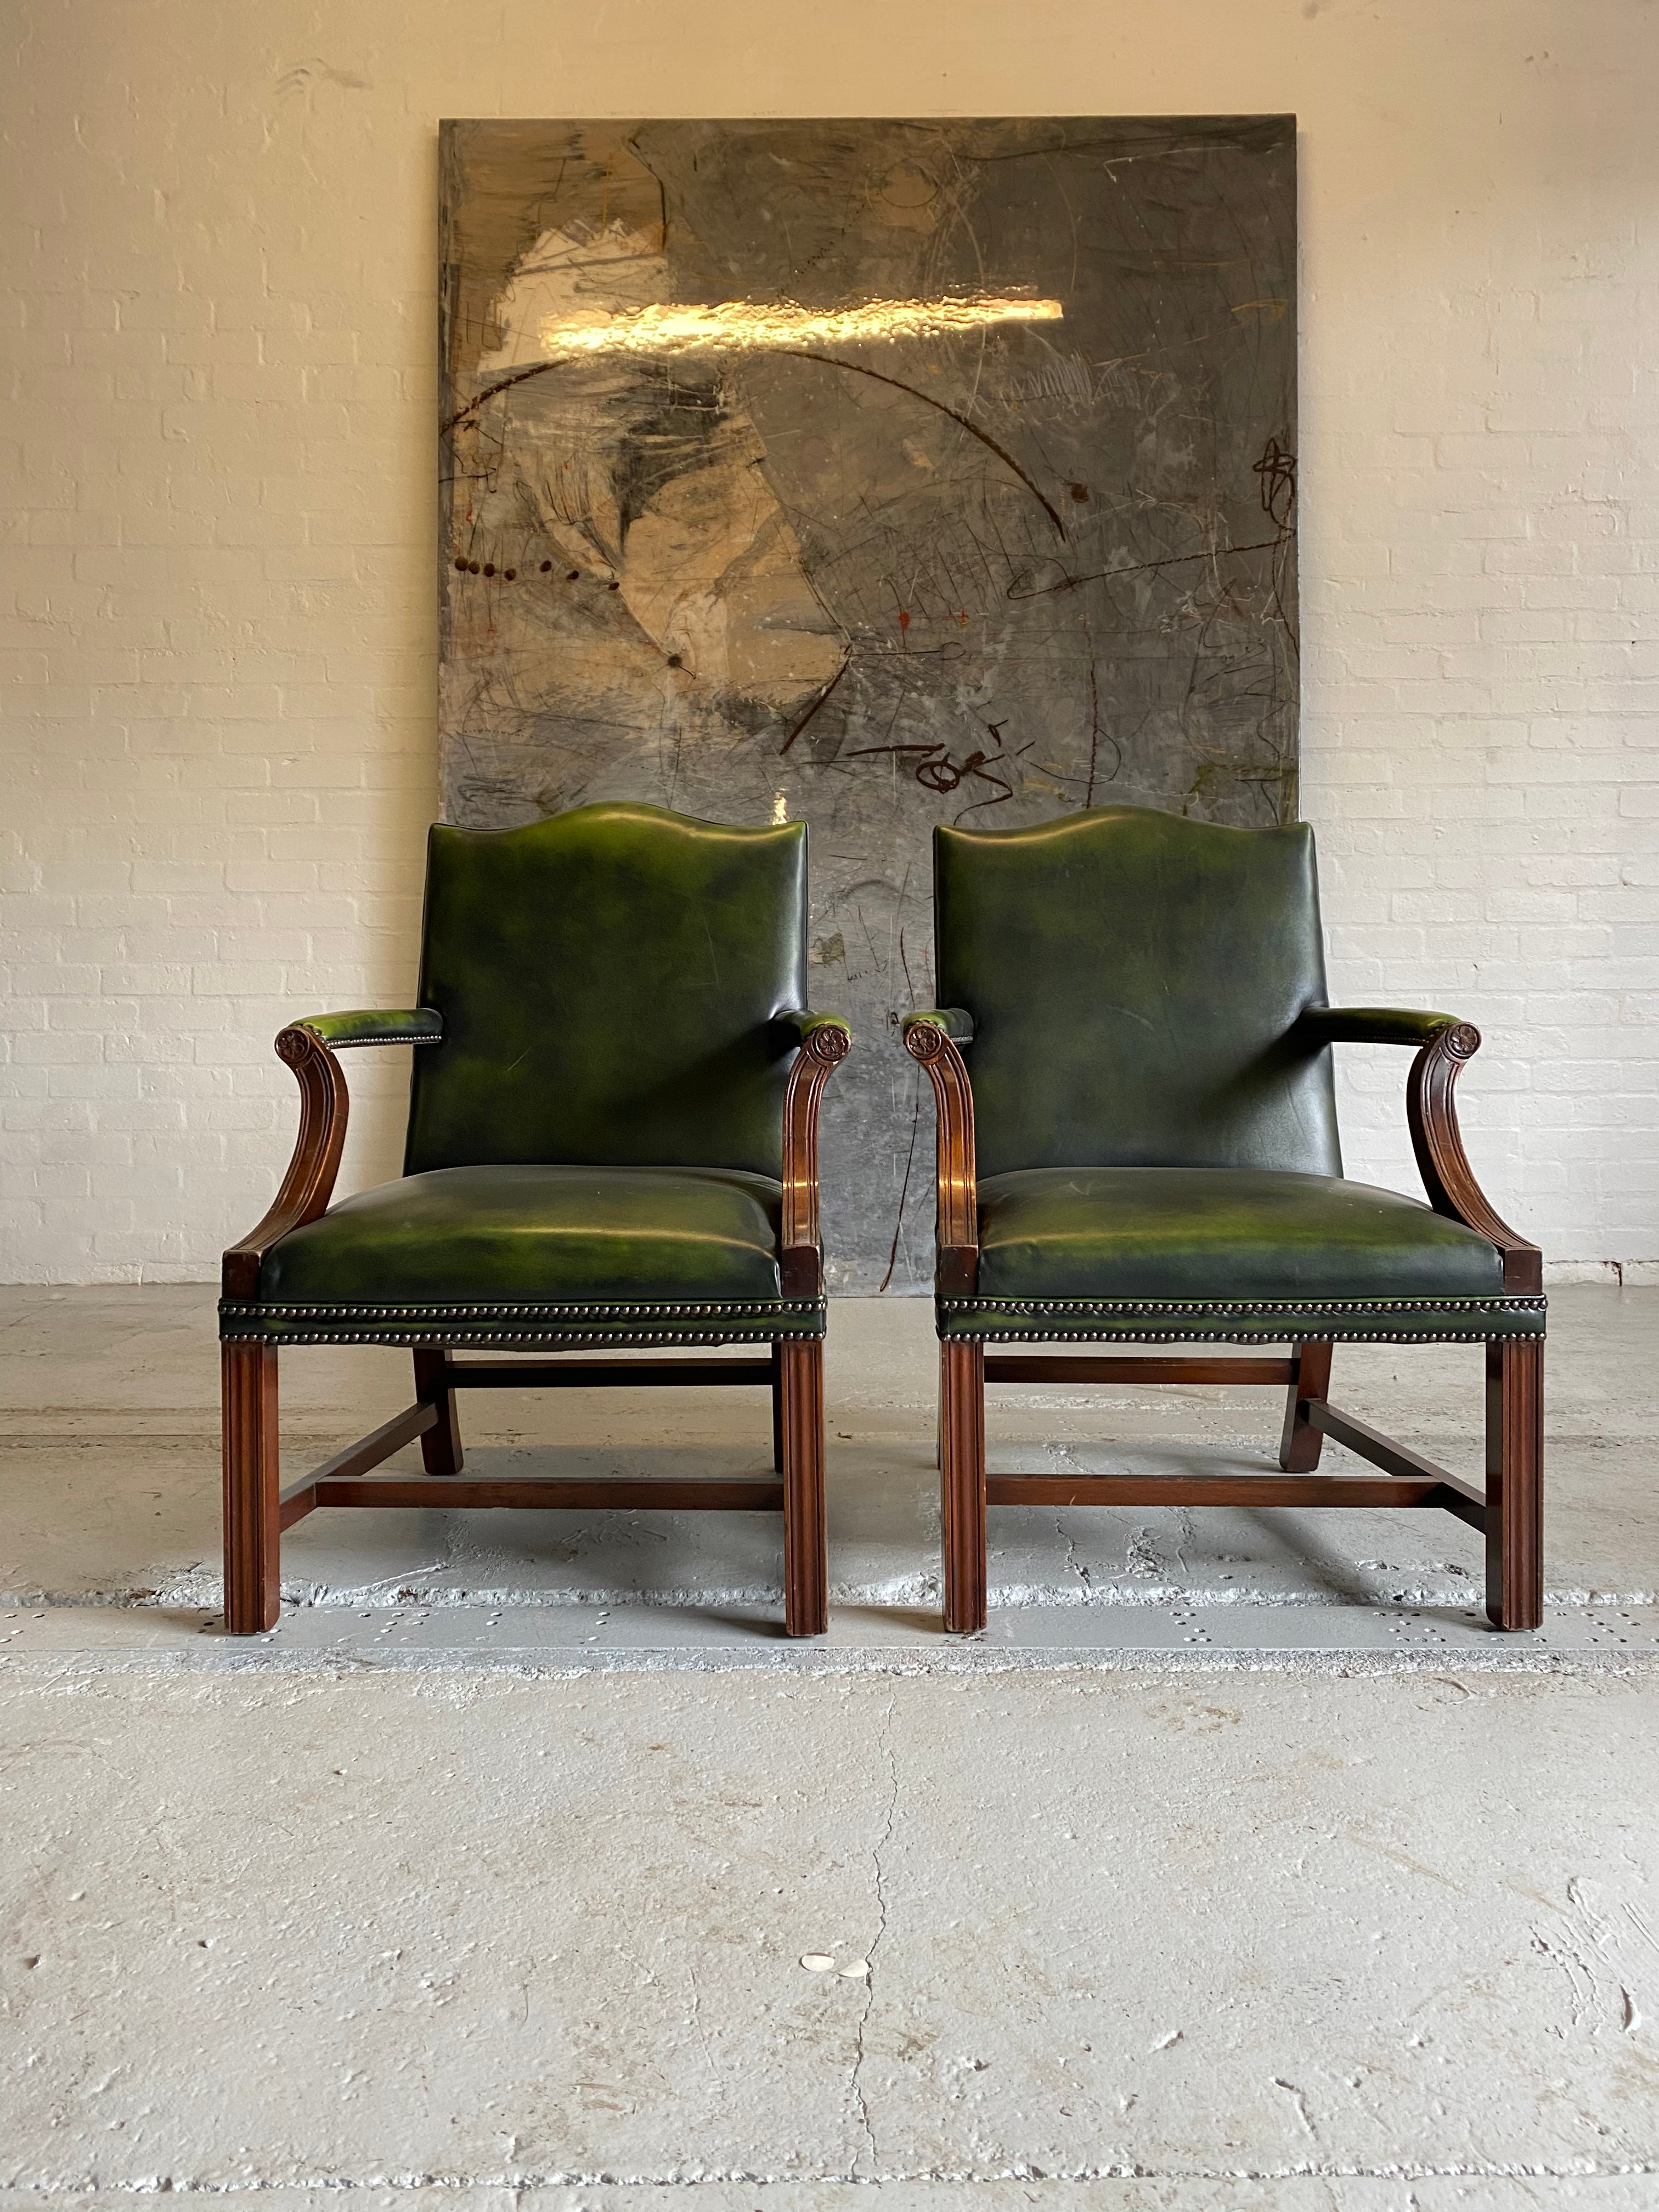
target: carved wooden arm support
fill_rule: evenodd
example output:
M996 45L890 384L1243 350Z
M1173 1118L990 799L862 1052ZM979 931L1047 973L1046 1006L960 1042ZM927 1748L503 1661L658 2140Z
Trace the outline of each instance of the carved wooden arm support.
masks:
M976 1177L973 1100L968 1070L957 1045L971 1042L975 1030L971 1017L957 1008L915 1012L902 1024L904 1048L927 1070L933 1087L937 1113L937 1280L941 1291L967 1294L975 1288L978 1261Z
M852 1046L851 1029L838 1017L798 1011L778 1018L793 1030L799 1048L787 1079L783 1108L783 1194L780 1258L781 1287L785 1296L817 1296L823 1287L818 1211L818 1116L823 1088Z
M1541 1254L1498 1218L1475 1180L1462 1144L1454 1097L1457 1077L1482 1043L1475 1027L1446 1014L1372 1008L1307 1010L1297 1023L1297 1036L1316 1048L1337 1042L1395 1043L1419 1048L1407 1079L1407 1113L1413 1148L1427 1197L1435 1212L1462 1222L1488 1239L1503 1255L1503 1287L1513 1293L1536 1293L1541 1290Z
M292 1069L301 1091L301 1120L294 1152L276 1199L261 1221L222 1256L222 1291L229 1298L257 1297L259 1270L264 1254L285 1234L319 1217L328 1206L340 1163L349 1117L349 1095L343 1073L334 1054L338 1048L388 1043L429 1044L442 1040L442 1017L428 1009L389 1012L366 1011L315 1017L283 1029L275 1041L276 1054Z

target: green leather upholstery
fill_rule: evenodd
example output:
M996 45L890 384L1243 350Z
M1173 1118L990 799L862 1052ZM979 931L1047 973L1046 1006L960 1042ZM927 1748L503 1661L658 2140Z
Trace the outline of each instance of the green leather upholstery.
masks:
M249 1332L278 1338L324 1335L404 1344L428 1333L465 1342L469 1330L499 1341L504 1322L521 1340L707 1341L719 1338L821 1334L819 1301L781 1302L777 1249L781 1192L775 1180L739 1171L638 1167L494 1164L428 1171L352 1196L273 1246L261 1266L258 1303L243 1316Z
M940 1334L950 1336L1183 1337L1242 1339L1528 1335L1542 1332L1542 1301L1504 1296L1500 1255L1486 1239L1413 1199L1341 1179L1277 1170L1137 1167L1032 1170L981 1180L979 1189L980 1259L976 1296L941 1301Z
M973 1290L939 1287L937 1324L943 1338L1159 1340L1488 1339L1544 1334L1544 1298L1504 1291L1502 1253L1484 1236L1415 1200L1342 1180L1329 1047L1340 1040L1425 1045L1458 1024L1449 1014L1327 1006L1314 847L1307 825L1245 832L1121 805L1079 812L1030 830L934 832L939 1012L911 1018L942 1027L962 1050L971 1083L977 1152L979 1253Z
M781 1291L782 1107L789 1069L799 1047L840 1018L804 1010L807 833L799 823L750 829L703 822L647 805L607 802L497 834L436 826L430 834L419 1006L405 1012L323 1014L298 1024L331 1048L404 1041L423 1048L415 1054L404 1180L346 1199L264 1251L256 1295L221 1304L222 1334L271 1340L496 1345L703 1343L822 1336L823 1299Z
M293 1026L307 1030L331 1049L406 1042L421 1045L440 1042L443 1034L442 1017L433 1010L422 1008L406 1011L357 1010L305 1018Z
M1323 1006L1306 1009L1297 1024L1297 1037L1312 1048L1340 1042L1401 1045L1420 1048L1444 1032L1462 1026L1457 1017L1440 1012L1385 1008L1337 1008Z
M1041 1166L1119 1165L1252 1166L1337 1176L1340 1164L1329 1052L1291 1042L1297 1017L1326 998L1313 837L1306 825L1247 832L1121 805L1077 813L1032 828L986 833L940 827L934 832L938 988L942 1006L965 1009L975 1026L970 1060L980 1174Z
M806 831L801 823L746 829L697 821L645 805L592 805L508 831L480 833L441 824L431 830L419 1003L442 1016L443 1042L416 1057L404 1172L498 1161L729 1166L775 1177L781 1173L781 1101L793 1036L777 1018L805 1004Z

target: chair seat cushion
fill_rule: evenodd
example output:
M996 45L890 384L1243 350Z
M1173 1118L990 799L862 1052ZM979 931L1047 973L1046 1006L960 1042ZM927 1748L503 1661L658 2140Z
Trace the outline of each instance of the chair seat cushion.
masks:
M940 1299L940 1334L967 1336L1394 1337L1542 1334L1543 1300L1505 1296L1500 1252L1476 1232L1401 1194L1339 1178L1273 1170L1132 1168L1021 1170L980 1183L980 1266L975 1295Z
M449 1168L408 1176L352 1196L274 1244L262 1264L257 1305L222 1310L222 1333L302 1340L576 1341L715 1341L729 1336L822 1334L821 1301L781 1298L778 1254L781 1186L762 1175L724 1169L495 1164Z

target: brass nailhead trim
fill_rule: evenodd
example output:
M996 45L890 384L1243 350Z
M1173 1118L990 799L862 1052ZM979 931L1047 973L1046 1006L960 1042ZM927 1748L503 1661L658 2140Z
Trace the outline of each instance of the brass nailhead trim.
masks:
M1290 1297L1250 1300L1078 1299L1046 1301L1014 1299L989 1295L963 1298L937 1298L941 1311L1000 1311L1031 1316L1079 1313L1212 1313L1222 1310L1241 1313L1318 1312L1332 1314L1458 1310L1492 1312L1542 1310L1547 1303L1542 1296L1482 1298L1459 1297L1343 1300L1305 1300Z
M1547 1305L1542 1296L1482 1300L1437 1299L1194 1301L1139 1300L1024 1301L989 1297L935 1299L938 1313L981 1316L991 1325L982 1332L940 1337L948 1341L1023 1341L1252 1342L1293 1336L1308 1340L1357 1340L1382 1343L1488 1341L1489 1329L1444 1327L1391 1331L1340 1327L1342 1322L1363 1323L1373 1314L1418 1312L1427 1317L1443 1312L1474 1316L1544 1317ZM1252 1314L1271 1316L1279 1327L1264 1322L1255 1328L1093 1328L1084 1326L1018 1328L998 1325L1004 1316L1086 1323L1089 1316L1163 1318L1184 1314L1202 1317ZM1283 1325L1297 1315L1322 1316L1339 1326L1311 1332ZM1546 1332L1542 1327L1504 1331L1506 1340L1543 1340Z
M750 1333L740 1336L731 1332L628 1332L599 1334L573 1334L561 1332L408 1328L388 1332L303 1329L271 1332L253 1328L222 1332L222 1341L263 1340L279 1345L325 1344L381 1344L395 1349L412 1344L474 1345L486 1346L514 1342L534 1346L648 1346L672 1345L718 1346L732 1342L822 1341L824 1332L757 1323Z
M443 1041L431 1031L387 1031L362 1037L328 1040L308 1024L295 1024L307 1028L307 1032L330 1050L334 1051L392 1042L436 1043Z
M1021 1330L998 1328L970 1334L939 1334L942 1342L1133 1342L1139 1343L1315 1341L1417 1344L1437 1342L1545 1341L1543 1329L1503 1330L1496 1338L1486 1329L1459 1330L1428 1328L1417 1331L1308 1329L1285 1326L1247 1331L1190 1328L1178 1330L1050 1328Z
M222 1301L219 1310L222 1340L256 1339L286 1344L401 1344L407 1340L489 1346L509 1344L604 1346L608 1344L715 1346L733 1341L817 1341L826 1334L826 1302L823 1298L791 1300L769 1310L758 1301L653 1305L514 1305L342 1307L338 1305ZM700 1329L651 1326L692 1317L709 1319L714 1326ZM631 1328L581 1327L583 1322L645 1324ZM387 1325L380 1328L349 1325L377 1321ZM514 1322L544 1323L542 1327L506 1327Z
M823 1307L824 1300L800 1298L769 1302L761 1299L705 1304L671 1301L644 1304L509 1303L470 1305L418 1303L365 1306L354 1302L304 1303L283 1301L221 1301L222 1315L344 1316L364 1318L533 1316L589 1318L671 1317L684 1314L752 1316L774 1311L805 1310Z

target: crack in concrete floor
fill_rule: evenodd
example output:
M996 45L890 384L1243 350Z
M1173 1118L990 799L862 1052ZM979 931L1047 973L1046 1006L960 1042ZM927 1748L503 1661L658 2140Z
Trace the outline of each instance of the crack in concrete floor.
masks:
M866 2057L866 2036L877 1995L878 1955L889 1923L883 1856L892 1840L899 1794L899 1774L892 1739L893 1704L890 1698L884 1717L878 1749L889 1770L890 1785L883 1815L882 1829L871 1850L873 1890L878 1917L877 1931L866 1950L866 2000L858 2021L851 2085L861 2128L866 2139L872 2163L879 2164L874 2126L860 2079ZM858 2174L855 2160L852 2179L868 2179Z
M1076 2188L1092 2183L1641 2178L1659 2174L1659 2109L1644 2022L1659 2012L1659 1777L1649 1758L1653 1694L1634 1678L1212 1676L921 1678L902 1683L746 1676L465 1678L380 1674L0 1679L12 1850L0 1869L0 1992L15 2061L4 2179L37 2196L240 2192L248 2162L264 2187L544 2190L759 2187L791 2206L811 2187ZM799 1973L803 1936L869 1929L866 1988ZM118 1960L121 2003L87 2005ZM520 2156L477 2155L509 2124ZM412 2157L375 2158L371 2142L402 2135ZM1540 1928L1577 1964L1571 1974L1532 1939Z

